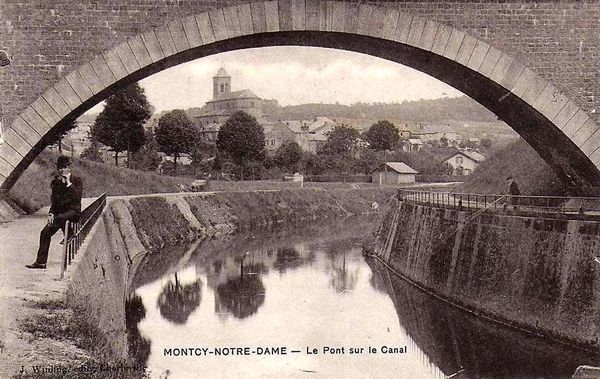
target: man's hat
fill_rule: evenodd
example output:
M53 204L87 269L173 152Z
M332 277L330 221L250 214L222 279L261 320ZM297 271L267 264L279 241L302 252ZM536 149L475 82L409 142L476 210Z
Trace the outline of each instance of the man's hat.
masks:
M59 168L63 168L67 167L71 165L71 161L69 157L62 155L58 157L57 162L57 167Z

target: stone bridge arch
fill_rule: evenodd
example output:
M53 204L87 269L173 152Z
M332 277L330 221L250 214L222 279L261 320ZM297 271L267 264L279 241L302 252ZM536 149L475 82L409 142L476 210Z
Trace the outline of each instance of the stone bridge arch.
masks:
M600 186L600 131L598 125L576 103L551 83L514 57L477 38L456 28L384 5L361 4L338 1L281 0L249 3L213 9L181 18L157 28L129 38L69 72L17 115L9 127L5 128L4 142L0 147L0 191L5 194L34 159L47 145L53 133L65 123L77 117L119 88L175 65L201 57L231 50L256 47L295 45L336 48L369 54L415 68L447 83L484 105L513 128L552 166L559 176L573 187L583 189Z

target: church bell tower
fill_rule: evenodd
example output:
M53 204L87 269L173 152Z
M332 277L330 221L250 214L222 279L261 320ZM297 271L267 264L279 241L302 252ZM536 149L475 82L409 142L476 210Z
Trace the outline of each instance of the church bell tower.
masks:
M224 68L220 68L217 73L213 78L213 101L231 92L231 78Z

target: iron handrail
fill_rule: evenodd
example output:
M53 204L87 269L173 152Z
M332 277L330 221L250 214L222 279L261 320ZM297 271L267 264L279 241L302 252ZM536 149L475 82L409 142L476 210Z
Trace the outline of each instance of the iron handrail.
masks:
M81 212L81 216L77 222L66 221L63 253L60 277L62 279L67 268L72 262L79 250L91 228L99 217L103 210L106 204L106 193L103 193Z
M403 189L401 187L398 191L398 198L412 202L461 209L479 209L508 210L525 210L560 213L572 213L583 214L593 210L600 211L600 197L580 197L558 196L539 196L495 194L484 194L453 192L441 192L414 190Z

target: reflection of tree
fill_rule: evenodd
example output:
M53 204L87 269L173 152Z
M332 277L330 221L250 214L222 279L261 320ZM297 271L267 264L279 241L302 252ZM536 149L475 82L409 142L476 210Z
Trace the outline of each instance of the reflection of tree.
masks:
M242 275L239 277L230 279L217 287L217 293L218 299L236 318L243 319L257 312L264 301L264 297L265 289L261 279L258 275Z
M294 269L302 266L305 262L301 255L295 249L291 248L282 248L277 250L276 259L273 265L280 273L285 273L289 269Z
M356 285L358 275L357 270L352 271L347 268L346 259L346 252L344 252L342 256L342 262L340 267L336 267L335 260L332 260L332 264L333 268L332 275L330 282L336 293L342 293L353 290Z
M191 313L199 306L201 299L201 282L199 279L190 284L182 285L178 282L177 274L175 274L175 282L169 281L163 289L158 298L158 305L161 315L166 319L177 324L184 324Z
M126 301L126 319L127 335L129 355L132 360L137 364L146 366L150 351L150 340L141 336L138 327L139 322L144 318L146 312L141 297L137 295L134 295Z

